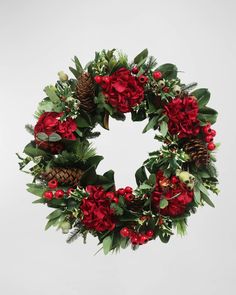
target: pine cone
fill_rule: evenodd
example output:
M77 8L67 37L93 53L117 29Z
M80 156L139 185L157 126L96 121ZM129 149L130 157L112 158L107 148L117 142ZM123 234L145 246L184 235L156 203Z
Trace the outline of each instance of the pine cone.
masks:
M188 154L193 162L195 162L196 166L200 167L201 166L206 166L208 163L210 158L207 147L206 146L204 142L200 139L191 139L186 143L185 143L183 147L184 151Z
M77 87L77 96L80 102L80 108L86 110L84 111L91 112L95 110L96 104L94 103L95 89L95 83L93 79L89 73L85 72L78 78Z
M42 178L47 181L49 181L53 179L56 179L57 180L59 184L64 184L73 186L77 186L81 177L82 177L83 173L85 172L78 168L71 168L57 167L53 167L55 168L50 168L42 174Z

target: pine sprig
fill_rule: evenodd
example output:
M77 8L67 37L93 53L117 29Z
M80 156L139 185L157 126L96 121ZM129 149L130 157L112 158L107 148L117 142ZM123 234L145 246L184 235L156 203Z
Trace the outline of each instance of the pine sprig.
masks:
M34 129L33 125L29 124L26 124L25 127L26 130L29 134L34 135Z

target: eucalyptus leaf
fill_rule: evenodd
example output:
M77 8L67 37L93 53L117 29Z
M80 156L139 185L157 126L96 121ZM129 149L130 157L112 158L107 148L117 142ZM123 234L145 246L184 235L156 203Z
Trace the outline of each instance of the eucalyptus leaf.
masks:
M53 133L49 135L48 140L51 142L56 142L61 140L62 138L59 134L55 133Z
M37 139L39 139L41 141L48 141L49 137L46 133L42 132L38 132L40 133L37 133Z
M160 200L160 204L159 205L161 209L163 209L167 207L168 205L168 200L164 198Z
M113 241L112 236L108 236L104 238L102 244L103 242L103 250L105 255L107 255L111 249L112 247L112 243Z

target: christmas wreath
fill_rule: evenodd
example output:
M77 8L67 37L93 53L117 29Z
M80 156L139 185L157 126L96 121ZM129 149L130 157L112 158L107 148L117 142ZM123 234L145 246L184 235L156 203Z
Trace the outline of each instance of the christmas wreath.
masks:
M85 241L88 234L97 237L105 253L129 246L135 249L151 240L158 238L164 243L168 242L175 228L180 235L186 232L187 217L196 212L196 208L205 204L214 207L209 195L209 190L218 195L218 184L214 153L217 147L213 140L217 132L210 126L216 122L217 111L207 106L211 93L205 88L196 89L197 83L183 84L179 78L177 67L171 63L158 66L153 56L148 56L148 49L144 50L136 56L132 62L128 62L127 56L114 49L107 51L96 52L94 59L83 68L77 57L73 58L75 66L69 68L76 78L70 78L63 72L58 73L59 78L55 85L47 86L44 90L46 96L39 104L35 115L37 122L35 126L26 125L26 129L35 137L24 149L25 156L20 156L20 169L32 175L34 180L28 184L28 191L39 197L33 203L45 204L55 210L47 216L46 230L54 225L68 235L68 243L81 236ZM101 135L94 129L98 124L109 130L109 119L125 120L127 112L131 114L132 121L148 121L143 131L155 130L155 140L162 143L161 149L152 152L135 174L137 185L135 189L129 186L117 188L114 179L114 172L110 170L101 175L95 172L102 158L91 145L90 139Z

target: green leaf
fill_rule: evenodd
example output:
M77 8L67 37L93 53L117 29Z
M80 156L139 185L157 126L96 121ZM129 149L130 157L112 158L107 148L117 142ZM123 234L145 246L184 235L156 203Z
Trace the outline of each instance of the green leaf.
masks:
M162 121L160 125L160 131L163 137L165 137L167 135L168 129L168 125L166 121Z
M143 130L142 134L143 133L145 133L149 130L156 126L158 122L158 118L159 118L158 116L154 116L152 119L150 119L148 123Z
M145 63L146 60L148 56L148 49L145 49L137 55L134 59L134 63L138 66L140 66Z
M42 197L43 193L47 190L46 189L44 186L40 184L31 183L26 185L28 186L27 191L39 197Z
M55 91L56 91L56 88L53 86L48 86L44 88L44 91L53 103L56 104L61 102L59 97L57 95Z
M104 238L103 241L103 250L105 255L107 255L111 249L112 247L112 243L113 241L112 236L108 236Z
M55 210L48 215L47 218L48 219L54 219L60 217L62 215L62 211L58 209Z
M42 132L38 132L40 133L37 133L37 139L41 141L48 141L49 137L46 133Z
M111 209L113 209L115 213L115 215L123 215L124 211L123 208L118 205L120 204L113 203L110 205Z
M38 199L32 202L34 204L43 204L47 203L45 199L43 198L39 198L41 199Z
M206 195L208 195L209 194L207 188L200 182L198 182L197 185L198 189Z
M147 176L146 173L145 168L146 167L142 166L136 171L135 176L137 185L141 185L140 184L147 180Z
M194 201L198 204L200 204L201 199L201 195L200 190L196 187L194 187Z
M174 64L166 63L168 64L164 64L160 66L159 66L157 70L161 72L163 76L163 78L168 79L175 79L177 78L177 74L178 70L176 66Z
M146 119L146 113L145 109L141 108L139 109L137 110L139 111L134 111L134 109L131 113L132 119L132 121L142 121Z
M211 108L207 107L204 107L200 109L199 110L198 118L201 122L205 123L209 123L208 122L212 124L214 124L215 123L217 119L218 113L217 111Z
M159 205L161 209L163 209L167 207L168 205L168 200L164 198L160 200L160 204Z
M202 192L201 196L204 201L210 206L214 208L215 207L213 203L208 196L203 193Z
M82 115L81 114L77 116L76 121L76 122L78 126L78 128L84 128L91 127L92 125L91 119L88 115L86 118Z
M127 238L123 238L121 241L120 245L122 249L124 249L128 247L129 245L129 239Z
M54 218L56 219L50 219L47 223L45 227L45 232L47 230L52 226L56 226L59 222L59 218Z
M201 109L203 107L209 102L210 98L210 92L205 88L200 88L202 89L198 89L192 92L191 95L195 96L197 98L198 102L199 109Z
M112 170L110 170L106 172L102 175L106 178L107 178L108 181L112 183L114 183L114 171Z
M139 187L140 190L142 190L146 191L152 189L152 185L151 187L150 185L146 183L142 183Z
M176 224L177 232L179 235L184 236L186 233L186 228L187 226L185 220L178 220Z
M27 155L34 158L35 157L41 156L45 157L50 155L49 154L43 150L40 149L35 146L34 142L30 142L30 143L26 145L23 152Z
M50 142L56 142L61 140L62 138L59 134L55 133L51 133L53 134L50 134L48 138Z

